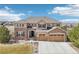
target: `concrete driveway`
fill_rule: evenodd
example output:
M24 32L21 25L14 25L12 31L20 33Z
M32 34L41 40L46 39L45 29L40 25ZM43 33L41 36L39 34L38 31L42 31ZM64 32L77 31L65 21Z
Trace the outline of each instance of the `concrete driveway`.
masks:
M70 43L64 42L39 42L38 51L39 54L67 54L78 53L68 44Z

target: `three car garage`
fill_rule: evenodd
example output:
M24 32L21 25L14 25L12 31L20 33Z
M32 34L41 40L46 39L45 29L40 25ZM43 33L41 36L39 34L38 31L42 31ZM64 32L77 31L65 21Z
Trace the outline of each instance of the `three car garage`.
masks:
M51 41L58 42L62 42L66 41L66 32L60 28L56 27L54 28L53 28L47 31L42 32L38 32L37 40L38 39L40 41Z

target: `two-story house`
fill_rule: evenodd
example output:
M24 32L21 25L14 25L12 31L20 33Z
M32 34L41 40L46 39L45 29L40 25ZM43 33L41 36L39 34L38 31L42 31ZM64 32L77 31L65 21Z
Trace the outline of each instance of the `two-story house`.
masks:
M44 41L66 41L66 33L63 29L59 28L60 24L60 22L58 22L58 21L51 18L45 17L30 17L25 20L22 20L15 22L15 39L18 40L27 40L25 41L30 40Z

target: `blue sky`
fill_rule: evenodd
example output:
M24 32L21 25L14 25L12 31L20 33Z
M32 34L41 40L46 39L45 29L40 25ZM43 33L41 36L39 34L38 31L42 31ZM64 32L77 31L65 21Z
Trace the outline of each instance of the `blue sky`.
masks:
M78 5L73 4L75 5L71 4L73 5L66 4L10 4L6 5L2 4L1 6L0 4L0 19L5 21L6 20L10 21L21 20L28 18L30 16L47 16L51 18L53 18L57 20L59 20L63 22L68 22L73 21L71 22L77 21L75 22L79 21L78 18L79 20L79 5Z

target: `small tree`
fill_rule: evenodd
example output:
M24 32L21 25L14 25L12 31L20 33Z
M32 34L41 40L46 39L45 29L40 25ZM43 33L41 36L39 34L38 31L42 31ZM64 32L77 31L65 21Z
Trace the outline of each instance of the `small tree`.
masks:
M6 27L2 26L0 26L0 43L5 43L9 42L10 38L9 31Z
M78 47L79 47L79 25L75 27L70 31L69 30L69 35L68 36L71 42L73 42L74 45Z

